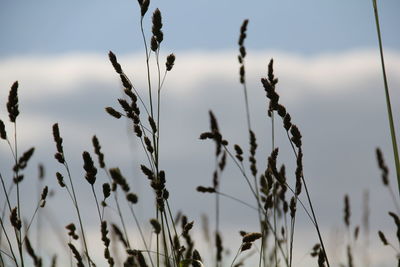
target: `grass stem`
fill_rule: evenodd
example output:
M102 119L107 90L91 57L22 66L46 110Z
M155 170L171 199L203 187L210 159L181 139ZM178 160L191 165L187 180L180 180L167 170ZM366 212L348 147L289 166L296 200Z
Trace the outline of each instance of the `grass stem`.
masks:
M375 19L377 34L378 38L380 55L382 71L385 93L386 102L388 117L390 129L392 143L394 158L396 170L398 187L399 195L400 193L400 163L397 143L395 129L393 119L391 104L388 85L385 65L383 52L383 48L379 20L377 4L376 0L372 0L373 4Z

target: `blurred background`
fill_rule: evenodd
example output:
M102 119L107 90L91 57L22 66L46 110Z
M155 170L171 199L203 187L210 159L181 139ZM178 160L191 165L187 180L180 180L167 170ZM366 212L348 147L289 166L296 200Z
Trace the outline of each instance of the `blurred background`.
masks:
M346 233L343 221L343 196L349 194L351 202L351 226L363 225L365 212L369 206L369 227L362 227L362 236L356 245L355 265L394 266L396 251L382 245L376 233L380 229L396 245L395 226L386 212L396 210L390 195L382 184L375 157L375 147L382 147L390 172L390 181L399 204L394 168L373 10L371 1L300 1L243 1L231 0L209 1L153 1L144 20L145 35L151 37L151 15L156 7L162 12L164 37L160 58L163 68L166 56L173 52L176 56L175 67L168 74L162 91L160 139L161 166L166 172L171 204L175 212L182 211L195 221L195 236L201 254L207 255L208 249L202 233L202 213L209 216L210 230L214 229L214 196L197 193L195 189L198 185L211 185L214 166L214 148L211 142L198 140L199 134L209 129L208 111L213 110L218 119L221 131L231 144L239 144L248 151L248 138L242 87L239 82L238 44L239 29L244 19L248 19L246 70L248 85L251 119L259 147L257 157L260 171L265 169L266 160L271 150L271 123L266 111L269 106L259 78L267 76L267 63L274 57L275 74L278 78L277 93L303 134L304 154L304 171L332 262L336 265L345 262ZM140 29L140 11L137 1L57 1L43 0L26 2L6 1L0 2L0 119L8 122L6 104L10 86L18 79L20 115L17 128L19 151L35 146L35 154L25 173L25 179L21 185L23 213L30 217L43 185L47 184L53 193L34 225L43 234L36 240L47 262L55 250L63 251L67 237L66 225L77 220L68 194L57 185L54 172L66 170L54 159L55 148L51 126L58 121L66 153L90 237L89 248L101 259L103 248L95 246L100 240L98 220L90 187L84 178L82 152L88 150L94 156L91 139L94 134L99 138L108 167L119 167L140 199L135 209L145 229L149 230L148 219L154 217L153 198L148 182L140 170L140 165L146 162L141 146L126 121L113 119L103 110L107 106L118 108L117 98L122 96L122 86L108 59L108 51L112 50L142 97L147 98L145 54ZM400 133L400 38L398 33L400 4L397 0L386 0L378 3L388 77L397 132ZM227 199L222 199L221 221L225 244L234 252L240 245L239 230L257 231L257 213ZM316 261L308 255L318 238L306 215L300 208L295 241L295 262L300 266L316 265ZM221 180L221 191L247 201L252 201L249 189L231 160ZM278 118L275 138L280 150L278 162L286 165L288 180L294 184L295 161L285 133ZM7 142L0 142L0 172L10 183L13 160ZM101 184L108 180L100 170L95 187L101 192ZM46 176L42 182L38 180L38 164L44 164ZM133 220L128 215L132 240L138 240ZM110 210L106 218L116 221L116 213ZM0 196L1 209L6 201L3 192ZM12 133L12 123L6 123L8 134ZM154 57L151 70L156 71Z

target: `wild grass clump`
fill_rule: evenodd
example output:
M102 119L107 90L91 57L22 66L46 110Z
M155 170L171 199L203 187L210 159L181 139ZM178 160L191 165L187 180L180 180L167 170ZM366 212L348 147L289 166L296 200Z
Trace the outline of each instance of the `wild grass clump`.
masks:
M150 37L146 33L143 22L148 16L150 0L139 0L140 21L145 57L146 88L138 88L124 71L116 55L110 50L108 58L121 83L123 96L117 99L114 105L105 107L105 112L115 119L124 119L129 124L129 133L136 136L146 160L139 165L143 177L148 181L153 194L153 202L149 204L141 201L139 193L133 190L124 170L117 166L109 166L100 141L96 134L91 138L93 151L83 151L81 161L88 192L93 199L93 216L97 217L101 243L95 244L104 251L102 262L95 262L94 249L88 241L89 236L76 186L76 180L68 163L70 159L64 148L62 125L54 123L51 129L55 146L54 159L60 166L55 175L59 188L72 206L75 215L61 232L67 237L67 251L62 252L69 265L84 266L150 266L154 267L187 266L240 266L245 265L298 267L299 261L293 255L299 209L305 213L318 241L309 251L318 267L331 266L331 260L313 203L303 162L304 156L301 128L296 122L295 117L281 101L278 79L274 70L275 62L272 58L266 66L266 72L259 85L265 93L265 117L271 124L271 149L267 155L259 155L258 137L266 135L256 133L252 126L246 71L246 50L245 43L249 21L245 19L240 27L238 45L239 79L244 95L244 116L247 124L248 142L244 144L232 144L219 126L218 119L213 110L209 111L209 129L199 135L199 139L213 142L215 149L213 155L215 164L210 184L197 186L197 192L205 194L211 194L215 202L213 209L207 216L216 220L212 239L206 236L212 245L212 255L203 254L192 233L197 224L182 213L176 213L177 208L170 205L170 195L167 185L167 171L161 168L160 146L161 138L162 93L168 72L173 70L176 58L172 52L163 60L160 53L164 39L162 13L158 8L152 13ZM13 130L12 134L7 133L4 121L0 119L0 138L9 148L14 164L11 177L4 177L0 169L0 179L4 200L1 206L0 230L0 266L45 266L48 261L53 266L63 266L57 260L57 252L50 252L45 255L53 254L50 260L37 250L30 237L32 233L31 227L40 209L46 208L49 192L48 185L43 187L35 202L35 209L29 214L22 213L20 185L24 180L25 171L35 151L34 146L21 153L18 143L17 124L19 115L18 82L11 84L7 105L8 117ZM242 241L237 244L225 244L220 204L222 196L254 210L254 220L258 222L257 229L237 229ZM400 265L399 252L400 232L399 205L389 179L389 169L380 149L376 149L376 156L383 183L392 197L397 211L388 213L396 229L396 238L379 230L377 234L383 245L393 248ZM350 196L344 195L343 221L347 236L343 247L346 255L343 266L356 266L355 246L360 234L360 225L352 225ZM228 164L233 164L252 197L251 202L244 201L224 191L220 180ZM382 48L376 4L374 0L376 18L392 137L395 136L384 67ZM275 145L275 136L281 132L290 146L292 157L282 161L280 148ZM154 217L146 219L145 226L137 216L137 204L153 209ZM128 226L132 221L141 240L132 240ZM295 173L289 173L283 162L295 164ZM118 220L113 220L105 212L109 209L115 211ZM398 165L397 146L394 139L393 144L397 169ZM233 247L236 252L228 258L226 251ZM122 251L113 250L113 244L118 244ZM41 166L39 176L43 177L44 170ZM128 207L128 213L122 208L122 204ZM150 72L155 65L156 72ZM207 264L205 258L211 259Z

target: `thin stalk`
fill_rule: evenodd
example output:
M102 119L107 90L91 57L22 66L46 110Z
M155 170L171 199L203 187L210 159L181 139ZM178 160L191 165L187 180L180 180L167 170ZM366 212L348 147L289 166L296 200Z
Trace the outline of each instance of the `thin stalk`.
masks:
M229 157L233 160L235 164L239 169L241 173L247 182L253 195L256 199L258 209L262 210L266 218L267 218L267 214L263 209L261 204L257 198L254 190L251 185L250 181L246 174L239 164L236 159L228 149L225 145L224 148L227 153L228 153ZM272 231L275 237L276 238L277 238L277 234L275 233L274 229L271 225L267 219L264 221L268 224L267 225ZM278 241L278 247L283 255L285 255L283 250L281 246ZM289 265L287 258L284 257L285 262L288 267ZM305 210L308 215L307 209L306 211L304 204L303 207ZM295 192L291 189L289 189L293 192ZM289 186L288 186L287 184L288 188L290 188Z
M149 153L146 148L146 146L143 140L143 138L140 138L141 144L144 151L151 167L153 170L155 167L155 161L152 154L149 155ZM144 134L145 136L145 133Z
M232 200L242 204L247 207L248 207L256 211L258 211L258 209L250 204L249 204L246 202L230 195L228 195L228 194L217 191L215 191L215 193L227 198L231 199Z
M271 138L272 152L275 148L275 129L274 116L274 112L272 109L271 114ZM275 235L275 241L274 239L275 244L274 248L275 264L276 267L278 266L277 251L277 245L278 241L277 239L277 235ZM274 229L276 232L276 192L274 195L274 208L273 213L274 225Z
M171 247L171 251L173 255L173 260L175 260L175 264L178 265L180 261L180 259L178 259L177 254L176 256L175 250L173 246L173 240L171 235L170 228L168 222L168 220L166 212L165 211L163 212L167 228L168 236L168 237L170 241Z
M1 227L4 233L12 255L12 257L17 267L19 266L18 262L14 253L14 252L11 242L4 226L3 221L1 218L0 221Z
M235 262L239 255L241 251L242 245L241 245L238 250L230 266L233 267L234 262Z
M277 246L280 251L282 255L284 260L287 267L289 266L289 263L287 257L285 257L285 254L283 249L280 243L278 241ZM277 234L274 230L272 226L268 220L267 218L267 214L265 211L264 215L265 213L265 220L267 224L267 226L271 229L273 234L275 238L278 238ZM264 255L266 256L265 252ZM275 247L274 249L276 249Z
M289 258L290 256L289 252L288 237L288 233L289 235L288 229L287 214L284 214L284 220L285 232L285 236L286 242L285 240L286 248L286 253L288 256Z
M29 222L27 228L26 226L25 235L22 241L22 244L24 244L27 237L28 237L28 233L35 217L38 212L38 211L40 207L40 202L39 202L35 209L35 210Z
M17 166L18 162L18 158L17 141L17 123L15 119L14 126L14 140L15 162L16 170L14 174L15 174L16 185L17 191L17 207L18 219L21 220L21 215L20 194L18 176L18 171L19 171ZM24 267L24 262L22 250L22 235L21 230L17 230L16 233L17 240L18 246L21 262L21 266Z
M98 201L97 196L95 192L94 187L95 186L91 185L92 192L94 196L97 209L100 222L101 225L102 221L102 216L100 210Z
M262 265L263 260L264 262L264 267L266 263L265 258L265 247L266 241L265 230L263 226L262 225L261 231L262 235L261 242L260 254L259 261L259 267L263 266ZM267 216L265 216L265 220L267 220Z
M246 114L247 123L249 134L250 135L251 130L252 132L251 126L250 113L247 88L246 77L244 73L243 78L243 86L244 98ZM259 220L260 226L260 232L264 233L262 219L261 213L259 209L257 209L258 213ZM256 176L254 176L254 183L256 195L256 198L259 199L259 192L257 180ZM263 251L264 249L264 243L262 240L261 245L261 250L259 263L259 267L261 267ZM243 67L245 66L244 57L243 60L242 65ZM262 239L264 239L264 235L262 237ZM265 264L265 260L264 258L264 262Z
M328 267L330 267L329 261L327 256L326 251L320 231L318 223L316 217L311 200L309 192L307 186L304 176L304 173L302 173L301 177L305 190L308 202L310 207L311 213L313 219L314 225L316 229L318 236L326 261ZM287 133L288 138L291 145L293 149L294 154L297 161L298 155L294 147L293 142L290 138L289 134ZM297 202L297 197L296 200Z
M309 218L313 225L315 226L315 222L310 213L307 209L304 204L301 200L295 193L295 192L291 186L285 182L284 184L293 194L297 201L299 201L299 202ZM227 147L224 147L226 151L235 164L238 168L241 173L247 182L249 180L244 170L241 166L237 161L236 159L228 149ZM254 197L255 195L255 193L253 189L251 187L251 190L253 194ZM258 202L258 207L262 210L261 204L259 203ZM250 185L251 185L249 182L247 183Z
M246 112L246 116L248 129L249 131L251 130L251 126L250 115L248 99L247 88L246 82L245 80L243 84L244 92L245 106Z
M304 175L301 176L303 182L306 193L307 199L308 200L312 215L315 223L315 227L317 231L319 240L321 244L321 246L323 250L324 256L326 260L327 266L330 267L329 261L327 256L326 251L322 238L319 227L313 207L306 183L304 177Z
M9 188L8 191L6 191L4 181L2 176L0 172L0 180L2 184L2 188L6 197L7 201L6 200L3 206L0 218L0 220L4 221L7 206L9 207L9 211L11 212L11 208L10 203L8 197L10 195L13 188L14 183L11 183ZM3 231L0 231L0 244L2 241L2 235ZM4 261L3 260L0 254L0 261ZM0 266L2 266L1 264ZM14 230L15 232L15 229Z
M3 178L1 174L0 172L0 179L2 186L6 199L7 205L9 209L10 213L12 209L11 206L9 198L9 195L5 187L4 179Z
M271 134L272 141L271 139L272 143L272 150L276 149L275 148L275 133L274 118L274 113L272 110L271 119L271 133L272 135Z
M219 204L220 206L220 198L218 194L216 194L215 201L216 208L215 212L216 218L215 216L216 222L216 227L215 236L215 240L217 240L217 236L219 233L219 223L220 209ZM219 253L217 248L217 250L215 255L215 259L216 267L220 266L218 256ZM218 159L216 155L215 162L215 166L216 164L215 170L217 173L218 176ZM218 190L219 188L219 181L215 189Z
M400 214L400 207L397 201L396 202L396 198L395 195L391 186L389 184L388 189L390 194L394 205L396 209L398 214Z
M160 255L159 240L159 234L157 234L156 237L156 243L157 259L157 267L161 266L160 265ZM156 209L156 216L158 222L159 220L159 211L160 210Z
M166 69L161 83L160 90L160 92L164 84L167 73Z
M129 248L130 248L130 245L128 236L125 222L122 215L121 209L119 204L118 195L118 189L113 193L115 204L116 202L117 212L121 222L123 231ZM111 184L112 180L112 179L106 167L103 168Z
M123 76L128 80L131 85L133 90L136 94L139 100L143 106L147 115L149 116L150 114L144 102L139 93L134 86L128 77L125 73L122 73Z
M156 132L152 131L152 135L154 150L154 165L156 172L156 179L158 179L159 173L159 149L158 151L159 146L158 141L159 143L159 131L157 136L156 137ZM158 70L158 78L157 99L157 128L159 128L160 105L160 72L159 63L158 52L157 50L156 57L156 62ZM150 83L149 84L149 93L151 109L151 116L154 121L153 107L152 106L151 90ZM148 77L150 77L149 70L148 59L147 61Z
M219 235L219 212L220 214L219 207L219 195L217 194L215 199L216 201L216 228L215 237L216 237L218 233ZM217 250L216 255L216 266L218 267L220 265L219 262L218 256L219 252ZM216 238L215 240L217 240Z
M178 236L176 228L175 222L173 218L172 214L168 200L165 200L167 207L168 212L170 217L170 219L172 223L173 229L176 236Z
M121 223L125 236L128 246L129 248L130 246L129 240L126 227L125 222L123 218L121 210L118 199L116 194L117 192L117 190L114 194L114 198L117 208L117 210Z
M82 237L84 245L85 251L88 261L88 263L89 267L92 265L91 262L88 250L86 239L85 235L82 221L79 208L78 205L77 199L74 188L70 171L67 163L65 162L64 161L64 165L66 169L71 187L73 198L73 200L74 206L77 212L78 218L79 223L82 234Z
M5 251L1 249L0 250L0 266L5 266L3 256L2 256L3 254L12 260L14 260L11 255L10 255Z
M137 226L140 235L143 243L147 252L152 266L154 267L154 264L152 260L151 256L149 252L149 249L145 240L143 232L141 229L139 222L135 213L132 207L132 205L129 205L130 210L133 217Z
M291 217L291 225L290 242L290 246L289 263L289 267L293 266L292 265L293 255L293 245L295 229L295 217L296 219L295 215L292 219ZM297 203L297 198L296 201Z
M240 164L236 161L236 159L228 149L225 145L224 147L225 151L226 151L231 159L232 159L239 169L241 173L248 185L253 195L256 199L256 203L257 202L259 207L261 207L260 202L259 204L259 199L257 198L257 194L254 189L250 181L250 180L244 170L245 169L242 169Z
M379 21L378 10L376 0L372 0L373 4L375 19L376 26L378 38L380 54L381 62L385 93L386 103L388 115L392 144L395 163L396 169L397 178L399 194L400 194L400 163L397 143L395 129L394 125L391 105L389 93L389 89L387 79L383 52L383 48L381 36L380 25Z
M165 228L164 221L163 212L159 212L161 213L161 220L162 232L162 236L164 248L164 253L167 255L169 255L167 241L165 234L166 234L165 232ZM166 260L165 265L166 263L166 267L170 267L170 264L168 256L165 260Z
M152 101L151 82L150 70L149 61L149 52L148 50L146 38L144 33L143 24L143 17L142 15L140 22L140 26L143 40L145 49L146 57L147 76L148 88L149 97L150 105L150 113L153 118L153 106Z
M274 203L273 217L274 221L273 224L274 230L277 234L278 233L277 228L277 206L276 193L275 191L273 199ZM274 254L275 258L275 266L277 267L278 265L277 247L278 239L277 241L278 237L276 233L275 238Z
M42 223L43 225L42 218L42 214L41 210L38 210L37 215L37 223L36 232L38 237L37 238L36 246L37 246L38 255L41 255L42 253ZM43 182L39 175L39 180L37 184L37 193L38 195L41 193L41 189L43 186ZM39 200L39 204L40 206L40 201L42 200Z
M159 61L159 47L156 53L156 61L158 73L158 81L157 100L157 132L158 130L157 138L154 139L155 147L155 151L157 151L156 157L157 159L157 165L158 163L159 148L160 130L160 109L161 111L160 102L161 102L160 99L161 85L162 86L161 81L161 77ZM164 82L164 78L163 80L162 82ZM155 133L152 134L155 135ZM165 74L164 77L165 79Z
M10 142L8 138L7 137L7 142L13 156L13 158L16 162L17 159L15 155L14 151Z

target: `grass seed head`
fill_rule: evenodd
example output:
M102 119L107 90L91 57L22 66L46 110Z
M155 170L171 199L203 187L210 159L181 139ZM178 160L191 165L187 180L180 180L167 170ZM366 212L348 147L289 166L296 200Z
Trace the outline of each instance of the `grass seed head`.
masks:
M59 184L61 187L65 187L66 186L64 182L64 178L61 173L57 172L56 175L57 180Z
M290 129L291 135L292 133L292 137L291 139L293 143L294 143L297 148L300 148L302 146L302 142L301 140L302 136L297 126L296 125L292 125L292 127Z
M242 24L240 30L240 34L238 44L239 46L243 46L245 38L247 37L246 34L248 24L249 20L247 19L245 19Z
M63 154L63 148L62 144L63 140L60 135L58 123L55 123L52 128L53 130L53 137L56 144L57 152L61 154Z
M290 211L290 214L291 218L294 218L296 213L296 198L294 197L292 197L290 203L289 207Z
M350 205L349 196L346 194L344 198L344 222L347 228L348 227L350 226L350 216L351 214L350 209Z
M127 241L126 241L124 236L122 232L119 227L115 224L113 224L111 225L113 230L115 234L122 243L123 244L125 248L128 248L129 247Z
M389 169L386 164L384 160L383 154L380 148L376 148L376 156L379 168L380 168L381 172L382 181L385 186L387 186L389 185L389 181L388 177L389 173Z
M7 105L7 109L9 114L9 118L11 122L15 122L18 115L19 115L18 100L18 85L19 87L18 81L15 81L11 87L9 94Z
M160 10L158 8L154 11L153 15L152 20L153 25L152 28L153 37L154 35L159 45L163 40L163 33L161 30L163 25L162 23L162 19Z
M251 243L262 237L262 234L257 232L251 232L253 233L249 233L244 236L242 240L242 243L247 243L247 242Z
M139 3L141 8L141 14L142 18L144 17L148 10L149 4L150 4L150 0L138 0Z
M97 137L94 135L92 139L92 143L94 148L95 153L98 157L98 160L100 168L105 168L104 155L101 151L101 146Z
M241 248L240 252L241 250L241 252L251 249L252 245L252 243L246 242L247 243L242 243Z
M7 138L7 134L5 129L5 125L3 121L1 119L0 122L0 138L6 140Z
M167 56L166 65L166 69L167 71L171 71L173 67L175 62L175 58L176 58L174 54L171 54Z
M114 183L116 185L122 186L121 187L124 192L129 192L130 189L128 184L125 178L121 173L120 169L118 168L111 168L109 170L111 177L112 178L114 182L113 185L114 187ZM116 190L111 190L114 191Z
M81 256L76 248L72 243L68 243L68 245L77 262L77 267L84 267L83 260Z
M110 107L106 107L105 110L108 114L118 119L120 119L121 118L122 114L114 109L115 108Z
M389 245L389 244L383 232L382 231L378 231L378 235L384 246L385 244L385 246Z
M292 126L291 119L291 117L289 113L286 113L286 114L283 121L284 127L286 131L289 131Z
M85 179L92 185L94 185L96 178L97 170L94 164L89 152L85 151L84 151L82 155L84 163L83 167L86 172Z
M111 51L109 51L109 59L112 64L112 67L113 65L115 71L119 74L122 74L123 72L121 66L118 62L115 54Z
M11 224L16 230L20 231L22 226L22 224L19 218L18 219L17 207L13 208L15 209L12 209L10 216L10 220Z
M128 78L123 72L121 75L120 73L120 77L123 87L128 90L132 90L133 86L131 82Z
M127 200L132 204L136 204L138 202L138 198L136 194L132 193L128 193L126 196Z
M109 183L104 183L102 186L103 191L103 195L104 199L106 199L110 196L111 192L111 188Z
M157 219L154 219L154 218L150 220L150 224L152 225L154 232L158 235L161 231L161 226Z

